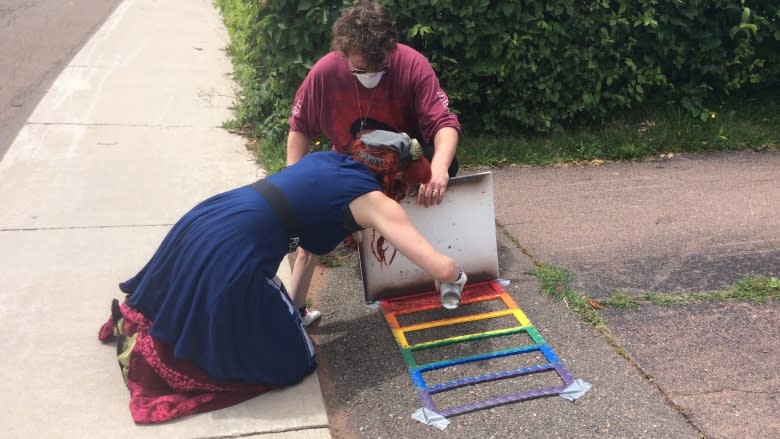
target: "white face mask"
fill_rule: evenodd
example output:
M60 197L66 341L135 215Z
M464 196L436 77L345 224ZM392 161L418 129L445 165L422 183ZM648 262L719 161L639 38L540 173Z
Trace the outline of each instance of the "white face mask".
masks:
M371 89L376 87L380 81L385 71L379 71L381 72L363 73L353 73L356 77L365 88Z

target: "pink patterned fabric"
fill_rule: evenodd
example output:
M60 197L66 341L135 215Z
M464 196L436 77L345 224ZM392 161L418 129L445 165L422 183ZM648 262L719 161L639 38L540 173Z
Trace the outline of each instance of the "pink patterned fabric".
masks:
M206 373L189 362L174 358L170 347L148 335L151 322L140 313L123 303L120 307L124 333L128 336L136 335L136 341L130 356L130 362L126 384L130 392L130 410L133 420L138 424L149 424L165 422L180 417L227 407L245 401L270 390L271 386L242 383L224 383L213 380ZM110 318L99 330L99 338L104 344L115 339L114 331L115 321Z

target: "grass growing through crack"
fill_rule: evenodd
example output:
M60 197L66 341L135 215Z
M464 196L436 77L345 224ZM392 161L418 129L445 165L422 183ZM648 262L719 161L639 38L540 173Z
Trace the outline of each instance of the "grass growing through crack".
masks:
M575 275L567 269L547 264L541 264L529 273L539 278L541 290L555 298L563 301L579 316L581 320L589 324L600 331L606 330L605 321L600 312L594 308L594 304L593 300L586 296L575 292L571 289L570 284L575 279Z
M598 302L603 306L608 306L619 309L632 309L640 306L640 300L636 297L626 293L622 292L613 292L608 299L602 300Z
M780 279L772 276L743 276L733 286L724 290L701 292L691 292L683 294L663 294L655 292L649 292L635 296L622 292L614 292L606 299L599 301L599 305L620 309L629 309L636 308L645 303L665 306L684 305L706 302L715 302L729 300L735 300L755 302L762 302L780 300Z
M670 306L706 302L713 302L733 299L743 301L762 302L780 300L780 279L772 276L743 276L730 289L707 292L697 292L675 295L650 292L636 296L621 292L614 292L607 298L599 301L574 291L570 285L575 280L575 274L566 269L548 264L542 263L529 273L539 279L541 291L563 302L577 314L579 318L605 336L606 340L625 358L630 359L630 354L611 336L600 308L609 307L620 309L634 309L645 303Z

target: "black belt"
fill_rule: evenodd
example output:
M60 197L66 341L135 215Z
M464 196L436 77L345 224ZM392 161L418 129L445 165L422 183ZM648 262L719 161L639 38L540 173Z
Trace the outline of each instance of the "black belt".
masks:
M257 181L249 186L255 190L263 196L269 204L274 212L279 216L286 229L286 236L288 240L288 252L295 251L299 245L300 235L300 226L285 195L274 185L264 179Z

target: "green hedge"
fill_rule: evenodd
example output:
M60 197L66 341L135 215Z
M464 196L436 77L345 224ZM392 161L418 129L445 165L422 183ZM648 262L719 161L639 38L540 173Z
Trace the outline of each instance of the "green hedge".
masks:
M578 120L598 121L650 99L682 105L695 117L705 119L710 114L706 105L748 85L777 86L780 81L780 3L775 0L551 0L541 1L471 0L387 0L383 2L394 12L403 40L429 57L466 129L473 133L546 132ZM240 94L236 124L252 129L255 136L278 141L284 138L288 113L295 90L313 63L329 49L330 27L340 11L352 1L284 0L216 0L231 36L230 52L235 65Z

